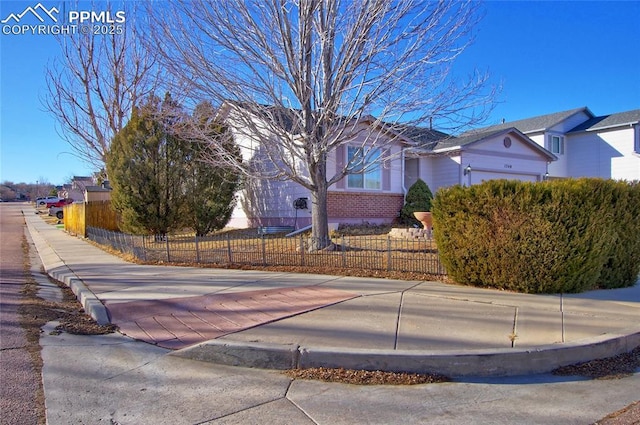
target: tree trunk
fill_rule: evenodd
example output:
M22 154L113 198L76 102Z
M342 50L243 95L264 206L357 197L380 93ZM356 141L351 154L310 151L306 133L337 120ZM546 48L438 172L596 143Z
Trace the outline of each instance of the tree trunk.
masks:
M316 186L317 189L311 193L312 203L312 235L309 247L309 251L314 251L323 249L331 244L331 240L329 236L328 225L327 194L327 185L325 181L325 184L321 186Z

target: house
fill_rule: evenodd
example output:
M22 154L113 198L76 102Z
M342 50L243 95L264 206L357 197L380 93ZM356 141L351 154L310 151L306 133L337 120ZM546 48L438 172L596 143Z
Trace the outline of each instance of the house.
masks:
M78 202L88 202L110 200L111 189L107 180L99 186L95 185L93 177L79 176L74 176L70 184L65 184L59 191L59 197L68 198Z
M103 184L99 186L91 185L85 186L84 197L84 202L90 202L109 201L111 198L111 189L108 184Z
M85 188L88 186L94 185L94 181L92 177L86 176L73 176L70 184L64 184L61 190L59 190L59 196L63 198L69 198L75 201L80 201L84 200Z
M353 126L353 137L331 151L327 160L329 178L353 162L361 152L359 148L368 142L360 139L366 135L381 148L373 147L362 160L370 161L380 157L388 158L378 166L349 174L328 189L328 214L330 223L391 223L398 215L409 187L419 178L425 181L434 193L440 188L458 184L471 185L494 179L510 179L535 182L549 178L596 177L632 180L640 180L640 110L596 117L587 107L570 110L472 130L457 136L451 136L433 129L380 123L372 117L364 117ZM311 207L309 190L290 180L253 180L247 183L239 205L229 225L234 227L289 226L300 228L310 224ZM230 119L230 127L241 146L255 145L274 136L265 134L255 137L242 126ZM292 119L282 120L285 132L276 137L296 137ZM300 199L305 199L305 208L298 208ZM251 150L250 158L254 158L259 150Z

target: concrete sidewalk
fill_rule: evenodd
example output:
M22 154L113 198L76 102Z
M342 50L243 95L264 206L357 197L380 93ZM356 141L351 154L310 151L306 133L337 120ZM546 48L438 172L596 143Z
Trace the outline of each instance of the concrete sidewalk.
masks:
M223 364L277 369L318 366L425 372L433 371L452 376L505 376L547 372L559 366L627 352L640 344L640 285L620 290L596 291L574 295L527 295L438 283L269 272L130 264L46 223L26 208L24 213L29 231L48 274L72 287L89 313L100 322L113 321L128 336L175 350L174 355Z

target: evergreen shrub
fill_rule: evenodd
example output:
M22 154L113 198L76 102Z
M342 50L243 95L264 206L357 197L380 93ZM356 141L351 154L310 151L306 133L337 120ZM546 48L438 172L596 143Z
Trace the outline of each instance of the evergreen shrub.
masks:
M531 293L560 293L579 292L593 289L632 286L636 281L640 272L640 223L636 217L640 207L640 188L638 184L586 178L532 183L502 180L494 180L469 187L456 186L439 190L433 205L434 234L442 261L450 277L460 283Z
M400 212L399 220L401 224L413 227L421 227L420 223L413 215L414 212L419 211L431 211L433 198L433 195L427 184L419 178L409 189L406 196L405 203Z

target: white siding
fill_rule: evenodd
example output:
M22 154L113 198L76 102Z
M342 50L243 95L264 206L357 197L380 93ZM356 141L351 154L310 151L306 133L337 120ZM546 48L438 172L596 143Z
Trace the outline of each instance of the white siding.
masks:
M547 129L547 131L561 133L565 133L576 127L591 118L585 111L581 111L564 120L556 125L552 127Z
M567 148L571 148L571 156L569 157L568 172L571 177L596 177L626 180L640 180L640 156L634 154L634 131L632 127L625 127L608 131L592 132L584 132L569 136Z
M309 197L309 192L299 185L289 181L279 181L262 179L253 179L245 182L245 188L237 193L238 202L233 212L228 227L245 228L249 226L249 219L259 217L282 217L282 223L270 223L270 225L293 225L296 211L293 207L293 201L299 197ZM260 142L277 137L268 132L264 125L260 125L260 120L254 120L254 125L248 127L244 125L243 121L234 119L233 111L227 118L227 122L233 132L235 140L239 147L244 161L253 163L257 166L263 166L267 172L269 167L276 168L273 164L268 161L265 153L260 150ZM298 167L302 175L308 175L307 169L299 162ZM298 216L310 216L309 210L298 210ZM258 131L254 135L253 131Z
M404 185L407 190L414 183L420 178L421 158L416 158L413 157L405 159L405 168Z
M551 148L549 143L551 134L565 137L564 142L564 154L555 154L558 159L550 163L548 167L549 175L555 177L565 177L569 176L567 159L569 154L570 156L571 148L568 146L566 134L557 133L538 133L534 135L528 135L528 137L540 146L541 146L548 150Z
M428 158L431 166L432 177L430 180L423 178L427 183L434 194L436 193L439 188L455 185L461 183L460 175L461 171L460 162L460 156L456 156L450 157L444 156L442 157L436 157ZM428 173L422 173L423 177Z
M564 137L564 154L555 153L558 159L550 164L549 163L548 171L551 177L567 177L571 175L569 168L568 159L573 153L569 144L565 133L591 118L586 112L581 111L564 120L552 127L547 129L545 133L530 133L526 135L539 145L551 151L550 141L551 135Z
M528 137L540 146L545 147L546 149L545 142L545 134L543 133L537 133L539 134L531 135L527 135Z

